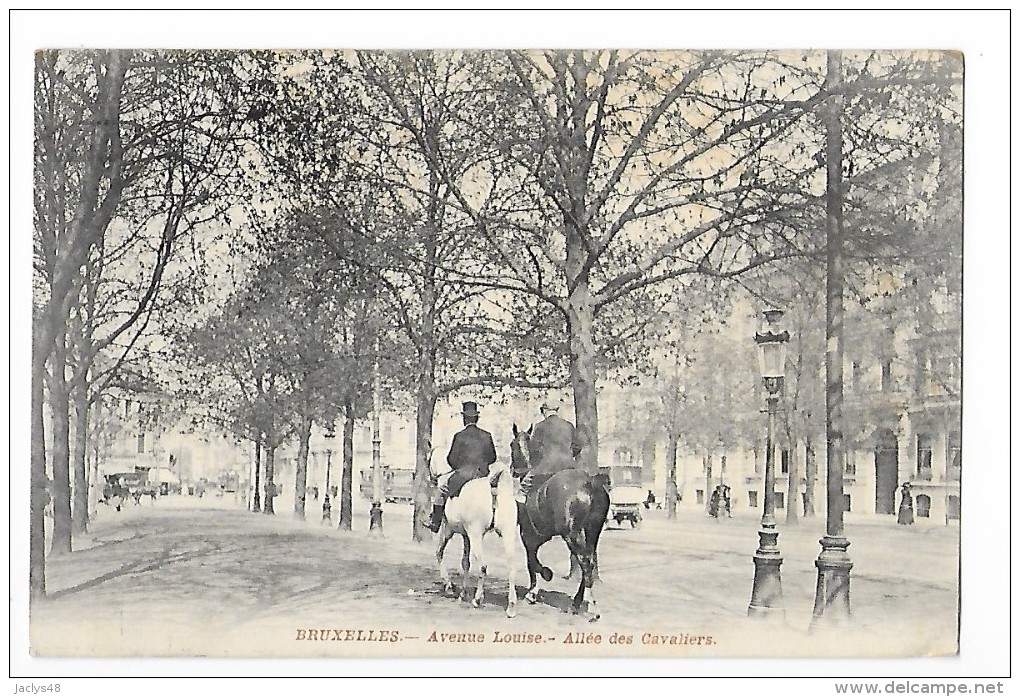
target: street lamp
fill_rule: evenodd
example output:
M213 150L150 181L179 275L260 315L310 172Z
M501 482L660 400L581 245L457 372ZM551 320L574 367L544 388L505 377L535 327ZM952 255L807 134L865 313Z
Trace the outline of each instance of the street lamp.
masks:
M331 524L331 496L330 498L332 441L335 436L333 423L327 426L324 435L327 443L326 452L327 457L325 489L322 507L322 520L324 523Z
M780 330L779 324L784 313L776 308L764 311L764 324L755 337L759 350L760 369L766 391L767 415L766 462L764 480L764 509L759 534L759 546L754 555L755 573L751 600L748 609L748 615L754 617L785 616L780 569L782 558L777 543L778 537L775 515L775 467L774 444L775 423L779 400L783 390L786 346L789 339L789 332Z

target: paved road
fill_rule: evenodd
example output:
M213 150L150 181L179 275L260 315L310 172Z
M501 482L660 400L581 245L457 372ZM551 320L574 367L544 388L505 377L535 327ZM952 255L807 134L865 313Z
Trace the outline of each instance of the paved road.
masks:
M556 577L537 605L522 604L515 620L504 617L506 566L496 539L486 542L491 567L482 609L441 594L431 545L409 541L409 506L387 505L385 537L369 536L366 516L358 515L355 532L343 533L310 520L297 522L288 512L269 516L242 511L232 500L170 497L116 514L105 508L81 550L48 563L51 598L32 610L33 647L43 653L138 655L588 655L750 656L759 655L945 655L956 651L958 528L931 524L902 528L889 519L848 519L847 534L851 542L853 625L841 631L809 631L823 518L780 527L786 621L771 627L747 618L758 523L750 514L716 522L699 511L683 511L677 521L667 521L661 511L650 511L640 529L606 529L599 547L603 579L597 590L603 619L594 625L565 612L576 585ZM556 539L543 549L543 560L561 574L567 568L566 547ZM516 565L518 586L527 585L522 549ZM447 562L452 569L459 565L459 548L452 542ZM632 643L620 645L612 639L622 636Z

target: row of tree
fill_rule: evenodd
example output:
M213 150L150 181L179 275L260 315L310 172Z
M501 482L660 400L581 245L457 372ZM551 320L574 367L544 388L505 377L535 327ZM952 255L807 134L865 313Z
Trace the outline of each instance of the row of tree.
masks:
M36 280L33 368L33 590L43 589L43 517L48 469L53 477L55 550L69 551L75 509L84 526L87 507L71 506L66 444L70 441L72 402L154 374L200 405L206 419L265 450L265 483L273 483L273 452L287 439L296 438L305 463L310 428L344 419L345 432L369 410L367 379L376 365L393 393L410 394L417 415L416 510L425 508L436 400L471 385L492 390L570 385L577 424L586 439L582 466L598 466L598 384L659 370L662 341L678 346L671 364L677 377L690 365L681 324L727 302L717 287L736 280L779 303L786 297L773 272L814 279L824 251L825 186L824 107L838 93L845 132L841 161L850 257L889 266L955 229L930 195L958 175L961 65L949 55L870 52L839 57L846 80L830 82L823 53L582 51L364 52L66 52L41 54L37 63ZM159 370L142 373L142 358L154 355ZM44 436L44 401L52 415L50 439Z

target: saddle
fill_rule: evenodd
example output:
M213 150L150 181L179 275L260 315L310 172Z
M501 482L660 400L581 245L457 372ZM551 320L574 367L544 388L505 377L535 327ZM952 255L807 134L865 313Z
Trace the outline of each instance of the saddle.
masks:
M484 470L489 468L472 467L461 470L456 470L451 474L447 483L448 495L448 499L456 498L460 493L463 487L470 481L484 477L488 477L489 473Z

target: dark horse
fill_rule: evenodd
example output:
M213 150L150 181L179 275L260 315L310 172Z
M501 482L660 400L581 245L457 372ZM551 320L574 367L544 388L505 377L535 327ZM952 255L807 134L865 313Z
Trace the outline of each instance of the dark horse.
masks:
M579 615L587 591L589 620L594 621L600 618L592 590L597 568L597 544L606 520L610 504L607 490L596 478L576 467L569 453L544 453L541 464L531 471L531 430L519 430L515 423L511 451L514 472L522 475L532 471L532 486L525 503L518 503L518 519L522 540L526 551L530 585L525 598L532 603L538 601L537 574L547 582L552 579L552 571L538 560L538 548L557 535L565 541L572 556L576 558L581 569L581 580L572 605L572 612Z

